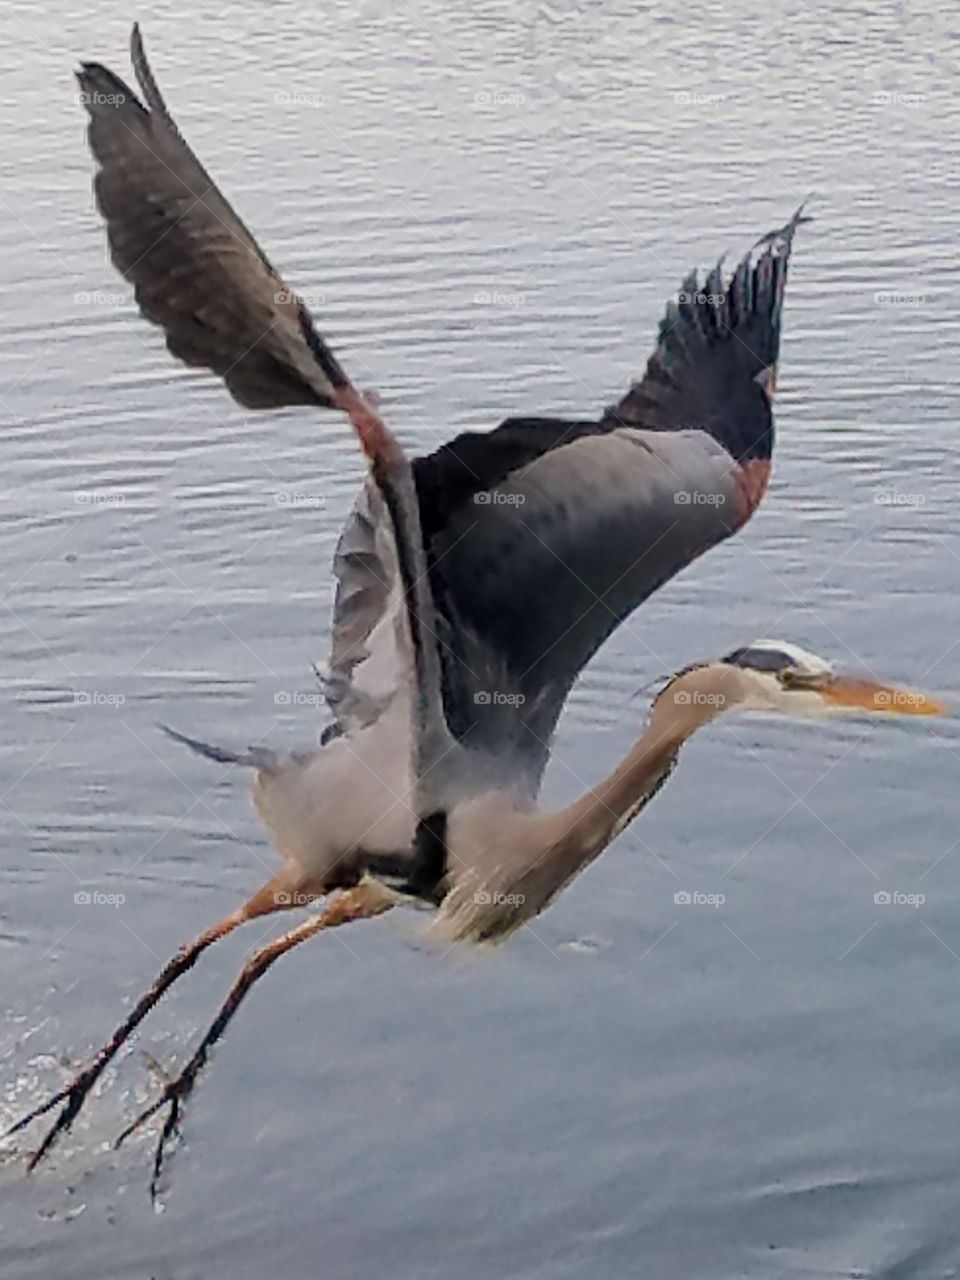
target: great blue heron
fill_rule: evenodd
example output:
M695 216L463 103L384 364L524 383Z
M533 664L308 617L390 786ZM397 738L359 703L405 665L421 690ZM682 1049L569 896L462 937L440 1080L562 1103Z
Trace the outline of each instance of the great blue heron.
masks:
M182 948L95 1057L68 1084L12 1127L14 1133L62 1102L64 1107L29 1164L33 1168L72 1122L101 1072L160 997L208 946L248 920L339 891L327 907L253 953L192 1059L124 1135L169 1103L154 1162L155 1189L166 1147L201 1068L249 988L276 958L314 933L412 901L435 908L431 931L452 940L498 941L536 914L630 822L666 780L688 736L725 710L934 714L940 706L925 694L835 674L824 661L786 643L762 641L676 674L655 698L645 733L610 776L558 813L537 812L535 803L558 715L579 672L617 625L659 585L747 521L768 484L773 437L771 413L787 266L800 212L756 244L725 282L720 263L701 284L693 272L669 306L643 378L597 420L511 419L489 434L464 433L429 456L409 461L372 403L354 388L295 293L289 291L180 135L162 99L134 27L132 57L144 102L99 63L78 72L97 169L96 192L116 266L133 285L141 312L164 329L173 355L218 373L239 403L256 409L305 404L345 411L370 461L372 475L341 537L334 563L337 587L326 694L335 719L318 749L284 754L259 746L236 752L173 733L179 740L217 761L254 767L253 803L283 860L282 868L246 902Z

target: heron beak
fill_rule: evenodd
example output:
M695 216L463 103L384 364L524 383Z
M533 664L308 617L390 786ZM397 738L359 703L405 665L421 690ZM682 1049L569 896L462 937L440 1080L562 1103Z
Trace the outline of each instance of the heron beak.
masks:
M825 678L817 690L830 707L840 707L865 711L917 716L943 715L948 709L945 703L921 691L909 688L841 674L832 674Z

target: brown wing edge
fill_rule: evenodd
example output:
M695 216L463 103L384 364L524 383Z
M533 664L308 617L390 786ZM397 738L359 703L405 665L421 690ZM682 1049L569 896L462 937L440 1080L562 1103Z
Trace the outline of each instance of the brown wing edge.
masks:
M131 54L146 106L120 77L99 63L85 62L77 74L82 102L89 116L89 143L98 165L95 185L98 207L106 220L113 261L132 286L144 317L164 327L172 354L190 365L206 367L223 377L232 396L247 407L266 408L300 404L334 407L335 389L349 387L349 379L317 329L305 304L283 281L180 133L165 103L148 62L138 26L132 29ZM182 237L162 245L163 259L154 264L150 256L180 225L184 192L202 217L223 225L252 256L263 287L257 300L280 330L263 349L241 346L235 351L203 313L207 305L179 314L169 300L174 291L167 257L176 250L181 277L192 272L202 287L205 264L200 247ZM147 147L169 187L167 191L145 192L131 158L136 143ZM230 282L235 301L243 302L242 293L247 284L239 272ZM210 282L213 308L220 278ZM158 228L154 238L136 227ZM126 242L134 239L136 250L132 255Z

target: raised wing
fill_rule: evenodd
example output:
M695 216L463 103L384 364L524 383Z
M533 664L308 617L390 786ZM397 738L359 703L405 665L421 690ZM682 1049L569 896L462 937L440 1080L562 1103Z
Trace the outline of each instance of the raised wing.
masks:
M762 497L769 473L773 438L771 407L787 262L799 212L786 227L760 241L761 252L744 258L724 291L719 267L701 289L691 276L669 308L644 378L598 422L511 419L489 434L466 433L414 465L442 663L444 712L453 735L483 758L483 781L521 780L536 790L562 704L579 672L610 633L663 582L742 525ZM339 581L332 666L335 709L384 671L378 628L389 594L389 573L375 555L376 516L360 507L345 530L336 565Z
M781 334L782 308L791 246L796 227L809 220L800 207L785 226L762 237L725 283L721 260L701 284L693 271L667 306L655 348L643 377L605 417L612 424L669 430L692 425L718 439L736 461L770 456L773 427L771 406ZM755 258L756 249L765 250Z
M105 219L114 265L133 285L142 315L164 328L170 352L189 365L206 367L223 378L232 396L248 408L269 408L297 404L333 405L335 389L349 384L337 360L316 330L304 304L283 282L181 135L167 109L148 65L138 29L134 27L130 52L146 106L121 79L99 64L86 62L78 73L81 99L89 115L89 143L98 164L95 187L98 206Z
M443 663L444 709L452 733L469 745L500 758L512 774L523 768L536 783L547 760L554 726L574 680L602 643L646 597L701 553L730 535L747 517L731 457L713 438L697 430L664 433L634 428L617 428L600 433L571 431L564 442L475 498L485 498L457 508L427 545Z
M257 409L303 404L337 408L347 414L372 465L373 478L395 539L394 564L400 585L397 596L407 624L402 641L410 669L415 767L423 779L451 744L442 709L433 609L411 464L375 410L353 386L314 325L305 304L285 284L182 137L169 112L147 61L138 27L132 28L131 56L145 105L119 77L98 63L85 63L78 74L82 101L90 117L88 141L99 166L94 185L99 208L105 219L114 264L133 285L142 315L164 328L169 350L185 363L213 370L240 404Z

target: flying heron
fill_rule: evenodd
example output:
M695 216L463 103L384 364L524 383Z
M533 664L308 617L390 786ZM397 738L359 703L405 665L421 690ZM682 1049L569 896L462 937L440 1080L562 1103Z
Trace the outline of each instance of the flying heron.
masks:
M325 694L334 718L316 749L282 753L259 745L238 752L167 731L204 756L254 769L253 803L283 862L280 870L243 904L180 949L98 1053L69 1083L19 1121L11 1135L62 1102L62 1110L28 1164L32 1170L70 1126L102 1071L151 1009L206 948L246 921L334 894L326 907L252 953L192 1059L117 1141L167 1105L154 1160L152 1190L199 1072L248 990L274 960L315 933L410 902L434 909L430 931L451 940L499 941L539 912L630 823L665 782L689 736L725 711L935 714L942 706L926 694L834 672L825 661L785 642L761 641L674 674L655 697L644 734L609 776L557 813L535 808L557 718L581 669L625 617L674 574L741 527L760 502L769 478L773 440L772 407L787 267L801 212L756 243L727 279L720 262L701 283L693 271L669 305L644 374L614 406L592 419L511 418L489 433L464 433L428 456L409 460L370 398L356 390L297 295L287 287L183 139L162 98L134 26L130 51L143 101L102 64L85 63L78 74L97 170L95 189L116 267L133 285L142 315L162 327L175 357L218 373L237 402L255 410L307 404L347 414L372 470L340 539L333 564L337 584Z

